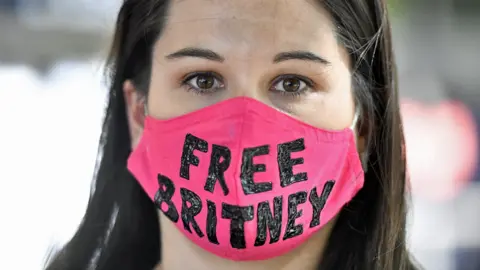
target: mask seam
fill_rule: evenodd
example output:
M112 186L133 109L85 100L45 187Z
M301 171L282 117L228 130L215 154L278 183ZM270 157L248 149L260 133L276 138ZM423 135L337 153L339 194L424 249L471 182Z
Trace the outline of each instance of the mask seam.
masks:
M237 157L240 156L240 158L236 158L237 162L234 167L235 171L234 178L233 178L234 180L238 174L238 179L240 180L240 186L242 181L241 177L242 177L238 170L239 165L241 166L243 159L241 158L243 155L243 151L241 147L242 145L245 124L245 120L248 110L248 104L250 103L247 103L244 108L245 112L242 116L242 120L240 126L239 138L238 142L237 147L237 149L241 150L237 153ZM235 195L235 203L240 205L239 198L238 189L238 185L239 183L234 183Z

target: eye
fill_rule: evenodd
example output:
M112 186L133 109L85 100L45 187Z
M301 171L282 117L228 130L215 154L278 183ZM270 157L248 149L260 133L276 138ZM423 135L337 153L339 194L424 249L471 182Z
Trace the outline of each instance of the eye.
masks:
M204 72L200 73L190 74L182 83L187 86L190 90L196 91L201 93L205 93L212 92L220 90L224 88L224 84L221 80L219 76L211 72Z
M307 90L313 86L312 81L308 79L301 76L295 75L284 75L276 79L273 84L271 90L274 91L282 92L282 94L291 95L301 94L303 92Z

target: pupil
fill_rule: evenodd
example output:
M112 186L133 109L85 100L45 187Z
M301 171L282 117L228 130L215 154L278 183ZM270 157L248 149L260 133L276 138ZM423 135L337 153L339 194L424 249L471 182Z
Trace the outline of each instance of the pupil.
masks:
M211 76L199 76L197 79L197 85L202 89L209 89L213 87L214 83L214 78Z
M286 92L294 92L298 91L298 90L300 86L300 82L299 80L294 78L289 78L291 79L285 79L283 83L283 86Z

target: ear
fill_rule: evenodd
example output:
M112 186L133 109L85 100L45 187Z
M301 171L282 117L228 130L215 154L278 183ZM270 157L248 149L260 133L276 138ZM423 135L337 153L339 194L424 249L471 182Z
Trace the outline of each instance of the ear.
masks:
M143 132L144 119L146 114L145 109L145 103L146 97L140 92L136 88L131 80L124 81L123 88L124 97L126 104L126 111L129 129L131 141L131 147L133 150L137 146Z
M363 136L358 136L357 139L357 149L359 154L361 154L365 153L366 149L364 148L366 148L366 144L365 137Z
M358 132L357 139L356 144L357 142L357 151L359 154L364 172L367 172L368 164L368 159L369 155L367 147L367 141L365 136L366 132L366 128L361 128L356 132Z
M368 123L365 119L361 117L360 113L359 121L356 123L357 125L355 129L356 143L357 151L361 160L362 166L365 172L367 171L368 156L367 141L366 137L368 133Z

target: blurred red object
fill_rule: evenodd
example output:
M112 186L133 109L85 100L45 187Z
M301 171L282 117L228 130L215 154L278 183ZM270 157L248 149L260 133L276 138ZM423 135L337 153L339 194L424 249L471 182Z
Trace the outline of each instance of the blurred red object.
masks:
M433 200L446 200L454 197L473 177L478 156L478 139L479 135L476 130L474 117L470 111L464 104L454 101L447 101L432 105L410 100L404 100L401 105L405 134L407 163L412 192L416 196L423 197Z

